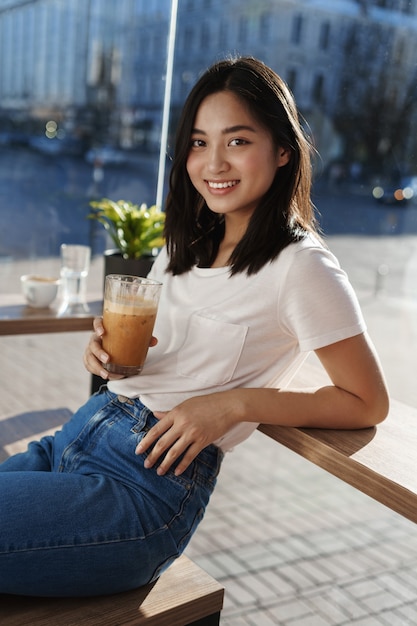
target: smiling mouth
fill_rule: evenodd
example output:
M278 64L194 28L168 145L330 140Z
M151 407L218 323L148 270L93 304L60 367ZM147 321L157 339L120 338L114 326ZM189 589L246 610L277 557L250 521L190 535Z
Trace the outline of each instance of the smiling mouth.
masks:
M240 181L236 180L223 182L209 181L208 180L206 181L209 187L213 189L224 189L233 187L240 183L238 182Z

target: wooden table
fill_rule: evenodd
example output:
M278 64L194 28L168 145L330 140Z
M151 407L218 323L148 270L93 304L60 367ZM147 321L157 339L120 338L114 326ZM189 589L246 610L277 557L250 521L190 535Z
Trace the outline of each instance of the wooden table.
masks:
M21 295L0 295L0 335L12 335L45 333L66 332L88 331L92 330L93 320L96 315L100 315L102 311L102 301L99 295L94 295L88 303L89 312L75 315L58 314L58 307L51 307L40 309L33 308L26 305Z
M343 430L283 427L263 424L258 427L260 431L369 496L417 524L417 409L392 400L389 414L385 421L376 427L359 430Z
M90 312L75 315L59 314L58 305L45 308L33 308L26 305L22 296L13 294L0 297L0 336L13 335L69 332L92 331L94 317L102 314L102 303L101 294L94 294L87 303ZM99 376L92 374L90 392L95 393L104 382Z

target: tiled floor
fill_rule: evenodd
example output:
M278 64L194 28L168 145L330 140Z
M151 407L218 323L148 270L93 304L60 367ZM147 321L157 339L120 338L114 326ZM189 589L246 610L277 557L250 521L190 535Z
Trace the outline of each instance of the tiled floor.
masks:
M363 626L400 626L417 624L417 526L406 520L257 432L248 441L226 456L218 484L205 518L187 549L187 554L225 586L225 604L221 621L221 626L341 626L353 624ZM88 396L90 380L81 363L81 355L88 337L87 333L1 337L0 362L1 382L0 411L5 417L28 410L67 406L73 410ZM412 365L415 361L416 320L414 303L408 299L400 305L388 296L365 303L369 321L383 349L396 351ZM390 307L393 329L397 329L396 343L381 343L384 334L379 321ZM414 383L407 387L411 395L416 392ZM398 320L408 323L398 327Z
M188 550L189 556L225 585L226 596L222 619L222 626L268 626L274 624L293 626L309 626L357 624L364 626L417 624L417 527L374 501L258 433L227 457L209 509Z

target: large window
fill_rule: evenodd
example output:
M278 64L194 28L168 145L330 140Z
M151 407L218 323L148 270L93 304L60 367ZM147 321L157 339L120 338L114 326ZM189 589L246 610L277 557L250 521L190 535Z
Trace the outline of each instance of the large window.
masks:
M108 244L102 230L86 218L91 200L104 196L154 204L158 188L166 195L173 135L181 106L196 77L214 60L233 53L251 54L264 60L289 82L321 158L315 161L314 199L326 239L349 274L361 300L370 331L380 352L393 396L417 406L417 392L414 380L417 358L417 3L413 0L311 1L223 0L178 2L174 56L170 43L172 3L168 0L0 0L0 268L4 289L15 289L4 279L10 264L56 256L62 241L89 243L98 256Z

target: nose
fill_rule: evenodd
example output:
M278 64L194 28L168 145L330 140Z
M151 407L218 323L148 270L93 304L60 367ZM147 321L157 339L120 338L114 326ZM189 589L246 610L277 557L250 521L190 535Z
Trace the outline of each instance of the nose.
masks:
M226 155L225 155L223 147L217 146L212 146L209 151L208 160L208 168L211 174L217 174L226 171L229 167Z

